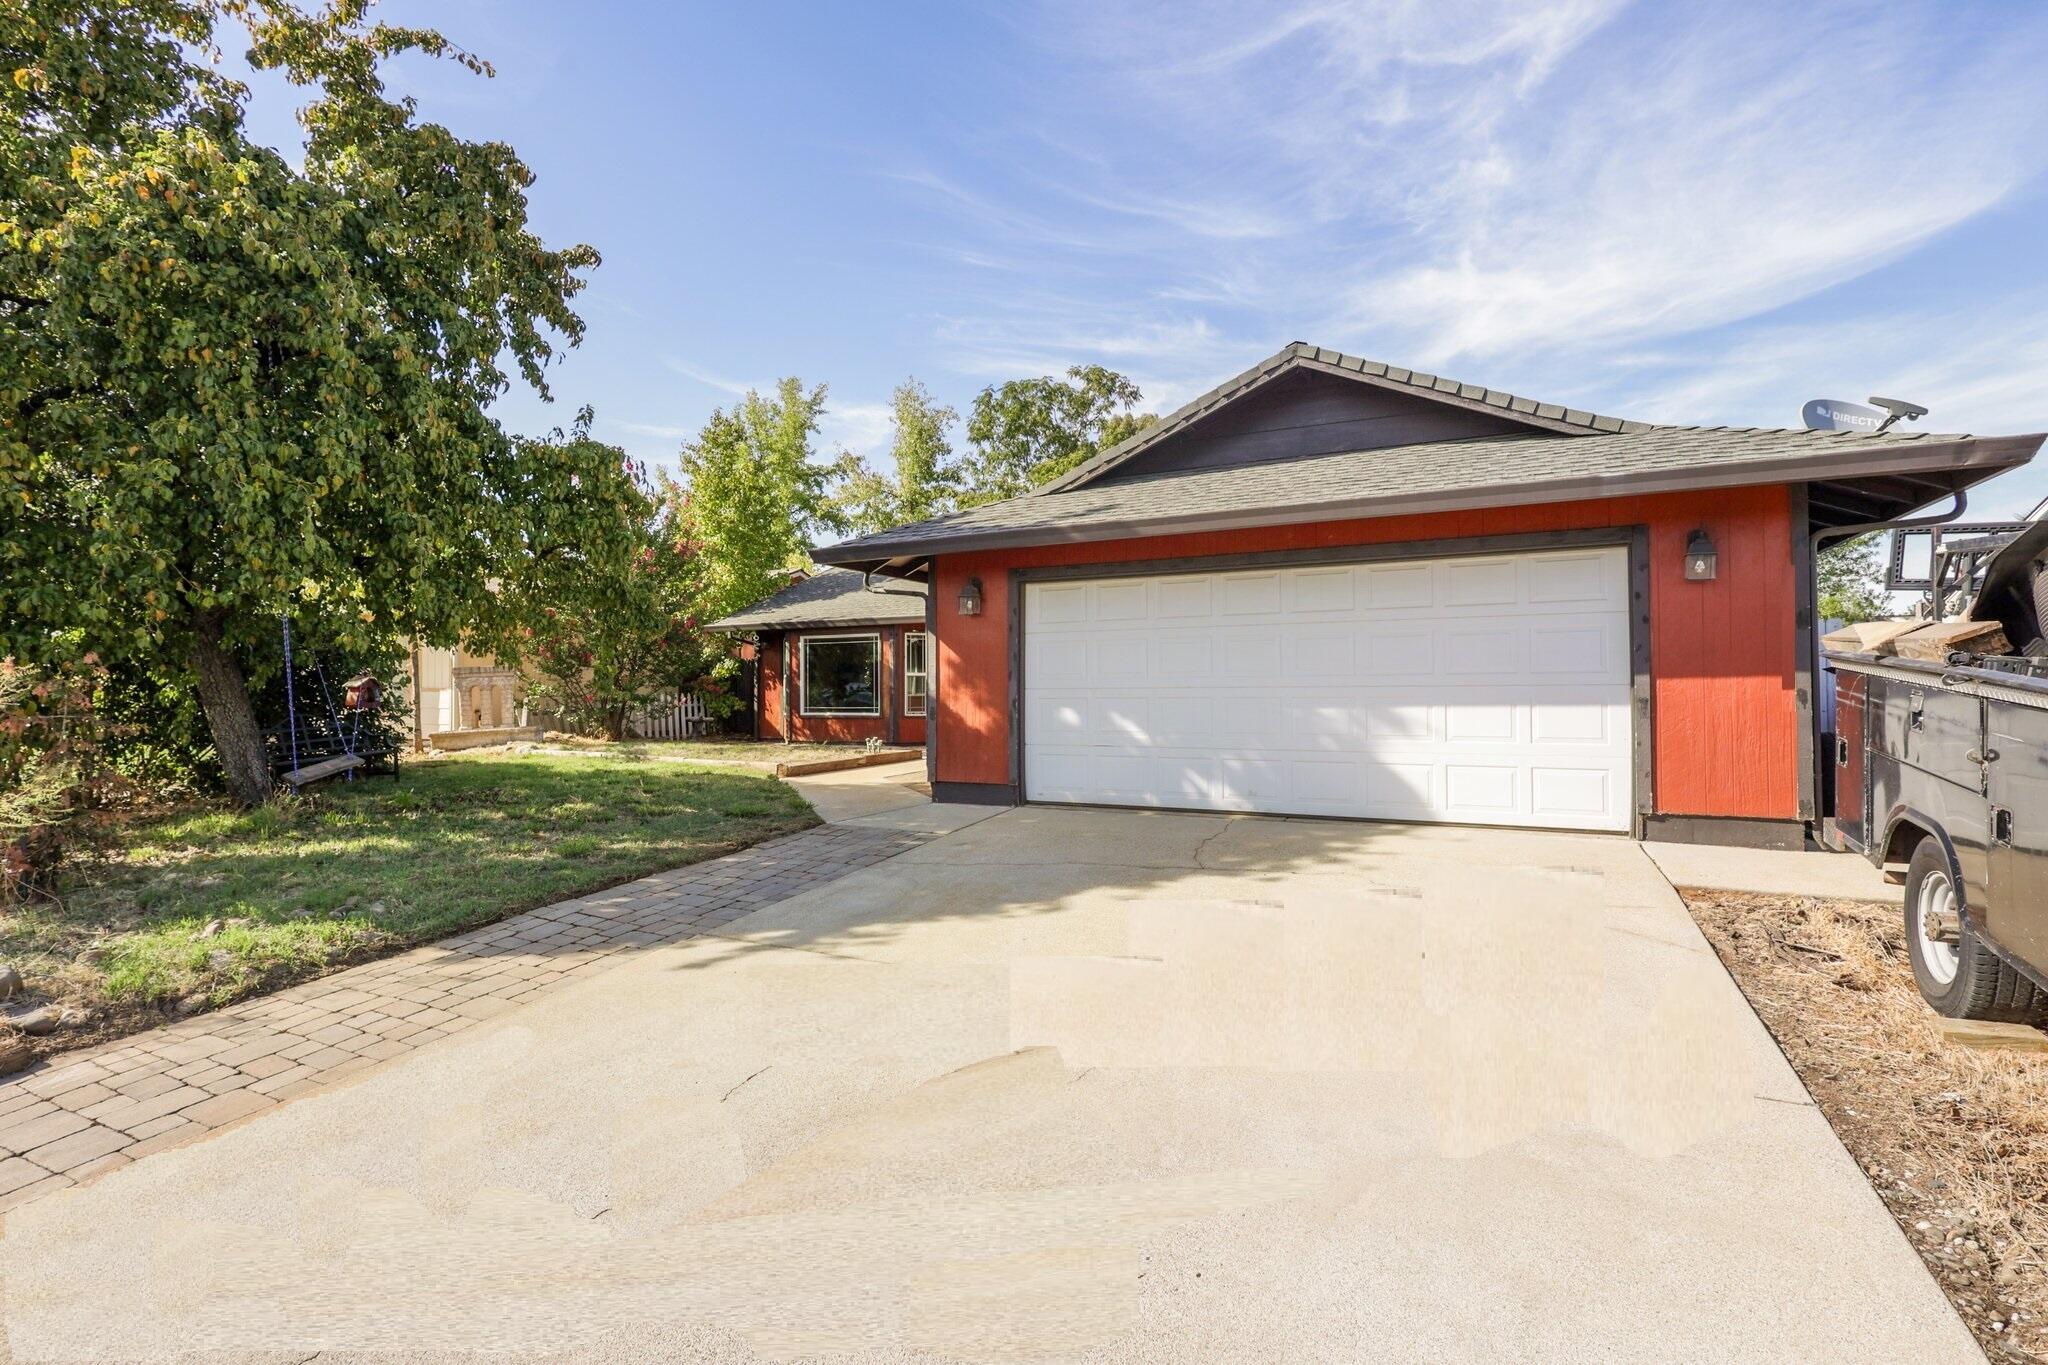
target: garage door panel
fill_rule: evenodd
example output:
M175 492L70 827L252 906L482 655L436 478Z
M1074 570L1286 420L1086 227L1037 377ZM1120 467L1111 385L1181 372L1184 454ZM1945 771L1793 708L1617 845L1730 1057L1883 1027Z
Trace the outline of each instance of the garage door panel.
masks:
M1375 626L1367 628L1358 657L1358 672L1377 678L1390 678L1402 676L1427 677L1437 672L1436 629L1426 624L1407 626Z
M1150 638L1150 679L1172 678L1180 686L1207 682L1215 671L1215 655L1218 641L1211 634L1176 631Z
M1548 555L1526 561L1527 601L1533 606L1557 604L1590 605L1620 608L1626 605L1625 584L1606 570L1612 556L1602 553Z
M1024 786L1030 799L1626 830L1633 787L1625 553L1606 549L1381 565L1253 571L1026 586Z
M1092 722L1091 713L1097 704L1093 699L1082 696L1057 696L1035 691L1026 707L1026 732L1035 742L1053 744L1074 744L1086 741Z
M1278 741L1283 747L1312 749L1350 746L1365 738L1361 721L1361 707L1349 698L1321 698L1317 699L1290 699L1284 703L1282 712L1287 722Z
M1359 714L1353 730L1360 731L1369 742L1400 741L1427 743L1433 740L1440 731L1438 720L1444 709L1423 703L1381 703L1360 705L1357 709Z
M1279 627L1224 626L1217 629L1217 672L1220 677L1242 684L1266 684L1274 675L1274 660L1281 656L1283 635Z
M1624 737L1615 735L1610 709L1596 701L1578 703L1564 702L1535 703L1530 708L1532 741L1546 745L1609 745Z
M1518 737L1517 711L1521 709L1511 704L1478 702L1446 705L1442 710L1444 717L1443 738L1451 745L1513 743Z
M1090 786L1107 793L1110 799L1127 804L1199 804L1208 794L1208 785L1198 773L1190 773L1188 761L1174 755L1142 751L1099 753L1089 756L1085 769Z
M1443 578L1444 604L1452 607L1489 606L1513 606L1520 600L1520 563L1508 558L1490 559L1446 563L1438 570Z
M1348 625L1292 627L1286 633L1282 655L1285 671L1295 677L1308 678L1349 677L1355 670L1356 646L1356 628Z
M1315 613L1351 612L1355 606L1355 571L1349 568L1290 571L1285 577L1284 609L1296 613Z
M1484 629L1454 628L1445 632L1441 657L1441 671L1455 678L1461 675L1495 679L1506 673L1517 673L1523 670L1525 655L1523 630L1511 624Z
M1535 625L1528 627L1528 666L1532 672L1550 675L1575 675L1593 678L1607 678L1625 670L1627 654L1626 631L1611 622L1597 621L1580 624Z
M1089 588L1085 585L1043 585L1034 587L1027 594L1026 623L1028 627L1042 628L1047 626L1086 622L1089 618Z
M1171 696L1151 699L1149 732L1153 742L1169 746L1200 748L1214 743L1216 735L1215 714L1216 704L1212 698Z
M1262 699L1256 704L1244 704L1238 699L1224 699L1215 708L1215 730L1212 742L1225 751L1253 753L1288 749L1300 733L1292 727L1295 719L1292 709L1271 699Z
M1218 798L1235 809L1259 810L1286 799L1291 789L1288 763L1279 759L1235 757L1221 759L1218 764Z
M1436 570L1430 565L1402 565L1361 570L1365 578L1367 605L1376 612L1409 609L1427 609L1436 605Z
M1374 813L1395 818L1427 818L1442 805L1442 768L1440 764L1426 761L1382 761L1365 764L1366 789L1370 798L1370 807Z
M1184 579L1160 579L1157 590L1157 618L1164 620L1179 620L1193 618L1207 618L1213 614L1215 580L1205 577L1191 577Z
M1090 677L1082 680L1088 682L1107 680L1144 680L1150 677L1147 641L1142 635L1120 635L1113 638L1104 638L1091 641Z
M1291 796L1297 799L1303 809L1315 809L1318 805L1337 808L1354 808L1368 803L1371 797L1368 771L1364 766L1347 758L1297 759L1286 766Z
M1155 742L1150 732L1147 700L1140 697L1098 697L1090 701L1086 709L1087 719L1083 741L1109 746L1148 745Z
M1219 613L1228 617L1256 616L1267 617L1278 614L1282 608L1281 574L1276 572L1230 575L1218 580Z
M1150 618L1151 580L1118 580L1094 584L1091 620L1098 622L1144 621Z
M1513 764L1450 763L1445 765L1446 792L1445 807L1448 812L1476 820L1488 820L1516 814L1519 808L1517 787L1520 770Z
M1532 798L1532 813L1540 817L1549 816L1582 818L1599 816L1610 806L1612 775L1604 769L1586 768L1532 767L1530 771Z

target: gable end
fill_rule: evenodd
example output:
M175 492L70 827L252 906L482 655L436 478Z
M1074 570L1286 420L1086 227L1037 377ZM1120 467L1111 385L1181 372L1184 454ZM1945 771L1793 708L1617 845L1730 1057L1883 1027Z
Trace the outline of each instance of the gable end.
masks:
M1373 386L1311 368L1297 368L1212 411L1104 470L1091 483L1105 485L1162 474L1445 441L1537 435L1510 414L1450 405L1417 395Z
M1064 492L1094 483L1154 448L1177 441L1181 434L1249 401L1255 394L1305 373L1330 376L1357 389L1419 401L1431 408L1479 415L1506 424L1468 423L1468 435L1438 436L1437 440L1533 433L1578 436L1651 430L1649 425L1532 401L1511 393L1387 365L1295 341L1275 355L1195 399L1153 425L1034 490L1030 496ZM1407 416L1426 426L1420 410L1389 407L1359 410L1352 421L1378 416ZM1218 450L1207 453L1196 469L1240 462ZM1285 446L1285 438L1269 437L1246 446L1247 451ZM1391 426L1378 434L1383 444L1412 444L1429 437L1395 440ZM1301 454L1377 448L1369 445L1339 445ZM1283 454L1255 455L1248 462L1289 458ZM1311 416L1293 425L1320 426Z

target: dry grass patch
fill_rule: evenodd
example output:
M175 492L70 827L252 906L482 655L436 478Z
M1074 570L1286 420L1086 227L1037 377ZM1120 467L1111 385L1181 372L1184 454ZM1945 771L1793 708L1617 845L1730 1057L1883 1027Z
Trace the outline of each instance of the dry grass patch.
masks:
M1944 1042L1913 982L1898 905L1688 889L1685 901L1835 1129L1993 1360L2048 1360L2048 1055L1977 1050Z

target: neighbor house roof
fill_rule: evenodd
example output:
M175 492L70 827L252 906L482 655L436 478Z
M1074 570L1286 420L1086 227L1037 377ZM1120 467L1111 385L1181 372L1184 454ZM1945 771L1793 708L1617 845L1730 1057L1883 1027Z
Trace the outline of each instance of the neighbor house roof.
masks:
M1731 486L1798 482L1812 485L1815 524L1840 525L1901 514L2029 459L2045 438L1702 427L1665 427L1631 423L1624 431L1594 431L1568 440L1540 434L1445 441L1165 473L1030 494L858 538L815 552L820 561L879 568L911 564L934 553L1572 500Z
M861 572L826 567L736 613L709 624L709 629L722 631L773 630L820 626L921 623L925 617L922 588L894 582L893 591L885 592L865 588Z

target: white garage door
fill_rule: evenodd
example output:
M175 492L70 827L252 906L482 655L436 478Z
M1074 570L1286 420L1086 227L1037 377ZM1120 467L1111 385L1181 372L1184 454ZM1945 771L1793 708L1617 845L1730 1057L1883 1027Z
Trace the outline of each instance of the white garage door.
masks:
M1033 800L1609 830L1628 830L1632 805L1627 552L1619 547L1450 559L1026 585L1024 618L1025 792Z

